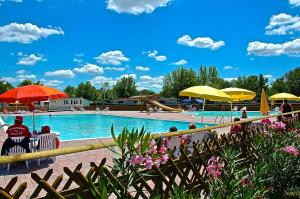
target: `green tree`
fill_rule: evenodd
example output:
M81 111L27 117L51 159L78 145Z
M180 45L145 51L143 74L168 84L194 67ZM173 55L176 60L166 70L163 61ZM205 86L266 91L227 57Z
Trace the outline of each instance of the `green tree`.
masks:
M300 67L299 67L290 71L284 75L284 77L286 85L288 85L287 90L287 92L291 93L297 96L300 96Z
M276 94L277 93L287 92L287 89L288 91L285 81L286 80L282 77L278 78L271 84L271 85L269 94L272 95Z
M199 81L200 85L207 85L208 83L208 74L206 66L202 65L201 64L199 71Z
M9 83L4 81L0 81L0 94L1 94L13 88L13 86Z
M75 97L76 95L76 88L72 86L68 85L64 90L64 92L68 94L69 97Z
M29 85L44 85L39 81L37 81L35 82L31 80L26 79L22 81L18 84L17 88L18 87Z
M86 99L93 101L96 101L97 99L97 91L95 87L90 83L92 82L86 81L88 82L83 82L78 85L76 89L76 97L84 97L82 98Z
M192 86L196 86L198 83L197 79L198 79L196 74L194 70L189 68L181 67L179 68L178 68L172 72L166 75L163 81L163 86L162 90L161 95L167 97L178 97L180 91Z
M114 92L117 97L120 98L127 98L132 96L137 95L138 92L136 86L135 79L133 77L129 76L130 77L124 77L117 81L117 82L113 87Z

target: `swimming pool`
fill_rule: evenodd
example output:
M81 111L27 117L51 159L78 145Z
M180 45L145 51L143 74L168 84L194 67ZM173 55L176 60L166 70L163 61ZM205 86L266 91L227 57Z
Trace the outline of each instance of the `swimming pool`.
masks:
M143 126L149 131L155 133L164 132L168 132L170 127L176 126L178 130L184 130L188 129L189 122L173 121L150 119L139 118L125 117L106 115L96 114L75 114L71 115L54 115L50 116L46 115L39 115L35 117L35 121L36 130L40 130L42 126L47 125L51 127L51 131L60 133L60 140L73 140L91 138L96 138L111 137L111 125L114 125L116 135L122 131L123 127L127 126L130 130L133 128L139 128L139 130ZM24 124L28 126L31 131L32 129L32 116L24 116ZM11 116L2 119L7 123L12 125L14 122L15 117ZM198 123L196 127L203 127L203 124Z
M229 111L204 111L204 117L212 117L214 118L221 115L224 115L225 118L230 118L231 116L231 112ZM263 115L258 111L247 111L247 116L250 118L260 117ZM202 115L202 111L193 111L189 112L183 112L183 114L190 114L195 115L201 117ZM240 117L242 116L242 112L240 111L233 111L232 114L233 118L236 117ZM272 115L278 113L274 111L269 113Z

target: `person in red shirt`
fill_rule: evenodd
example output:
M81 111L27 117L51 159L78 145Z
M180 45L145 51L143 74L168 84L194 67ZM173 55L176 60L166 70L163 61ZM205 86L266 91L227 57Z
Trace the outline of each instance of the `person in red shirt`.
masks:
M29 131L28 127L22 124L23 122L23 117L21 116L16 116L15 120L15 124L8 127L8 128L6 132L8 135L8 137L21 137L19 136L27 137L31 137L30 131Z
M15 124L10 126L7 130L6 133L8 134L8 138L4 141L1 151L1 155L7 155L10 148L17 146L20 146L25 149L27 153L30 153L31 151L29 146L31 134L30 133L28 127L22 124L23 122L23 117L21 116L16 116L15 120ZM13 140L11 138L13 137L24 137L21 142L17 143Z

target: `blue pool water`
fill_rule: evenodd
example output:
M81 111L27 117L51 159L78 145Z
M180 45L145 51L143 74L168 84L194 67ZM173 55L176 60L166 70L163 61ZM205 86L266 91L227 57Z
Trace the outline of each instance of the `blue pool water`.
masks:
M231 112L229 111L204 111L204 117L212 117L214 118L218 116L223 115L227 118L231 117ZM263 115L258 111L247 111L247 116L250 118L260 117ZM190 114L202 117L202 111L193 111L191 112L182 112L185 114ZM240 111L233 111L232 114L233 117L240 117L242 116L242 112ZM276 112L270 112L271 116L273 114L276 114Z
M180 130L184 130L188 129L189 122L172 121L149 119L138 118L124 117L105 115L93 114L76 114L72 115L54 115L50 116L46 115L40 115L35 117L35 122L36 130L40 130L42 126L47 125L51 127L51 131L60 133L60 140L74 140L79 139L90 138L111 137L111 126L113 123L116 134L120 133L123 127L127 126L130 130L133 128L139 128L139 130L143 126L149 131L155 133L164 132L168 132L170 127L175 126ZM28 126L31 131L32 129L32 116L24 116L24 124ZM2 119L9 124L13 124L15 117L10 116ZM203 127L203 124L197 124L197 127Z

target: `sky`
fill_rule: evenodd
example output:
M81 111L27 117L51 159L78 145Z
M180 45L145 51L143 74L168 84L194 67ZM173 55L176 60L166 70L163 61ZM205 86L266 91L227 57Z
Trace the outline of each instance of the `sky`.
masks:
M206 0L0 0L0 79L16 85L24 79L39 80L45 85L63 89L68 85L77 86L80 82L91 81L98 89L103 82L109 82L111 86L120 78L126 76L133 76L136 80L138 89L151 89L155 91L160 91L163 83L163 76L181 66L190 67L198 71L200 65L213 65L217 67L222 78L230 80L242 75L263 74L272 81L290 70L300 66L300 0Z

